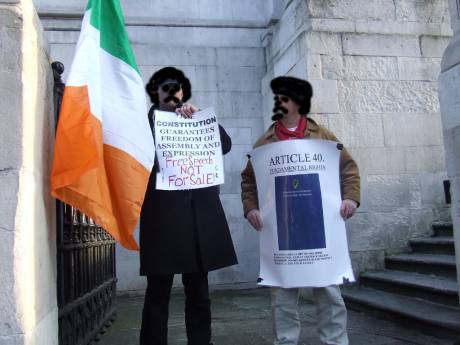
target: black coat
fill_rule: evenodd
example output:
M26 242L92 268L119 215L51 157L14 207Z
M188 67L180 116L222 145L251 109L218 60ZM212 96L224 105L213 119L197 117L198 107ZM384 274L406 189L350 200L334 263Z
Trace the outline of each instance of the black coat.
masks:
M219 196L219 187L209 187L191 190L171 191L155 190L157 168L153 168L141 212L140 225L140 275L205 272L236 264L237 261L229 229ZM223 154L229 152L231 148L231 139L223 128L219 125Z

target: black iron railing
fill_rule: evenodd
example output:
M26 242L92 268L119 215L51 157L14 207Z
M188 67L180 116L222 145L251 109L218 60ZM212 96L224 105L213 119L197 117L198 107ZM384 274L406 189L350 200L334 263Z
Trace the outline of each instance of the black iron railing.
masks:
M88 345L111 324L115 316L114 298L116 294L115 241L111 236L91 219L71 206L57 201L57 288L59 315L59 345ZM57 122L63 94L64 86L61 76L64 70L63 64L54 61L52 65L55 80L54 93L54 100Z

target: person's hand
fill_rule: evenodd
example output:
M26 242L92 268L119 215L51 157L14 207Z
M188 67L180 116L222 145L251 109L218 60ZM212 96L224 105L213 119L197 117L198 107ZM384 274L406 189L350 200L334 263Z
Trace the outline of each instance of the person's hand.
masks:
M183 105L175 110L176 114L181 116L185 118L191 118L193 114L194 113L198 111L199 109L193 105L188 103L184 103Z
M340 213L343 219L345 219L345 220L351 217L355 214L357 207L357 203L353 200L349 199L345 199L344 201L343 199L340 209Z
M255 230L259 231L261 230L263 226L262 219L260 213L261 212L257 209L252 209L254 210L249 211L246 216L248 220L252 226Z

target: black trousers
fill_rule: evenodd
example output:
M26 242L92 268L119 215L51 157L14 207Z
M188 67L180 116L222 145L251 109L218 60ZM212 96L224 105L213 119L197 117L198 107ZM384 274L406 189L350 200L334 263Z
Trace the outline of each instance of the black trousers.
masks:
M169 275L150 275L146 277L148 282L144 304L140 337L140 345L168 345L167 339L170 296L174 274ZM185 297L185 320L188 345L209 345L211 337L211 315L207 272L182 274L182 280L184 287Z

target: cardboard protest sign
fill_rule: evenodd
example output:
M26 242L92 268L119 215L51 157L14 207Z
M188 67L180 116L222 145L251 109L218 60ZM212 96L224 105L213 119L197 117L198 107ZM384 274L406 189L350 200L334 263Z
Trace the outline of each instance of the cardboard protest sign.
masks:
M157 177L156 188L163 190L178 190L204 188L224 183L224 175L222 151L218 124L216 116L212 107L193 114L193 118L189 119L183 118L171 112L155 111L155 117L154 121L156 150L160 168Z
M250 155L256 178L260 210L264 227L260 233L260 285L286 287L322 287L354 280L348 249L345 224L340 215L341 197L339 174L339 165L341 145L336 142L321 140L302 139L282 141L265 145L253 150Z

